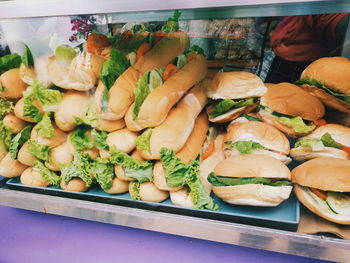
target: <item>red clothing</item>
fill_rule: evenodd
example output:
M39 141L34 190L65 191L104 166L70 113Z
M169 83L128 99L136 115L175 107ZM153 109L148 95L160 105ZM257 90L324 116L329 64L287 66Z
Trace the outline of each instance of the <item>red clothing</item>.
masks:
M346 12L341 14L319 15L286 16L277 26L271 38L270 45L276 55L288 61L313 61L319 58L327 56L336 48L335 39L335 29L339 22L348 14Z

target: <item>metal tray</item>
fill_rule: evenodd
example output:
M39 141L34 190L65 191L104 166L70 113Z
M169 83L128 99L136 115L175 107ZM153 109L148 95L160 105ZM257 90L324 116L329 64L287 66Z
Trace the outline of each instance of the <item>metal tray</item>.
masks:
M260 207L238 206L227 204L213 195L214 200L219 206L221 210L215 211L194 209L173 205L169 199L159 203L148 202L131 200L129 193L114 195L104 192L101 188L96 186L83 193L66 191L53 186L49 187L36 187L23 185L18 178L8 179L6 183L10 189L59 196L96 202L103 203L112 204L155 211L170 213L223 221L240 223L244 223L257 226L270 227L287 230L296 230L300 219L300 208L299 203L294 194L280 205L276 207Z

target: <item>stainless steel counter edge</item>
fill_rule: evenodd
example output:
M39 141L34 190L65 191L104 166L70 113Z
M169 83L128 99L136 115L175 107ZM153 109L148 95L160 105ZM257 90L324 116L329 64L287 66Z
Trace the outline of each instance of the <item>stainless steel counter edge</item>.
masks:
M330 238L322 236L314 236L285 231L252 226L193 217L145 210L93 202L19 191L4 188L0 188L0 205L65 216L142 229L214 241L260 249L322 259L346 262L350 257L350 242L338 239Z
M237 17L260 16L275 16L305 14L330 13L349 12L350 4L350 0L219 0L215 1L209 0L197 0L185 1L181 0L165 1L158 1L154 6L154 0L100 0L97 5L95 0L77 0L73 1L67 0L12 0L8 1L0 1L0 18L11 18L28 17L89 14L120 13L147 11L154 11L180 9L211 9L207 12L212 12L223 7L226 9L220 9L226 11L227 7L232 7L232 14Z

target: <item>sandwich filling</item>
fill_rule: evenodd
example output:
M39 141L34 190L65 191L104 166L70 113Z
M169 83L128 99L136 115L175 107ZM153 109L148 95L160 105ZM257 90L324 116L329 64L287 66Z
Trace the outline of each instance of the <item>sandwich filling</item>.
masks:
M327 93L347 103L348 104L350 104L350 95L335 91L329 88L325 85L318 81L314 79L307 78L303 78L295 82L296 85L301 85L306 84L312 86L314 86L321 89Z
M37 160L34 163L34 167L33 169L39 173L41 177L45 180L51 185L59 186L60 185L61 177L54 172L50 170L41 162Z
M219 116L227 113L234 110L245 107L250 106L256 103L257 103L258 99L256 98L245 98L243 99L233 99L213 100L213 101L209 103L209 107L207 109L208 116L211 118L215 118Z
M323 134L321 138L317 139L300 139L295 143L294 147L296 148L301 147L310 149L313 151L320 151L324 150L325 147L330 147L342 150L350 154L350 147L348 147L336 142L328 132L324 134Z
M274 178L252 177L227 177L215 175L213 172L208 175L208 181L214 186L229 186L238 185L255 184L259 184L273 186L291 186L292 182L284 178Z
M268 114L271 114L276 120L289 127L293 129L295 132L304 134L309 132L316 128L316 126L313 122L302 119L300 116L292 116L284 114L279 113L265 106L260 104L259 106L260 110Z

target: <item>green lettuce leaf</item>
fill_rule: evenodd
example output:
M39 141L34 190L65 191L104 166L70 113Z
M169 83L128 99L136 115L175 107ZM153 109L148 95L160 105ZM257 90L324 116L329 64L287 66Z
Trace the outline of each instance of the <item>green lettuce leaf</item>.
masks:
M152 181L153 177L152 163L145 161L140 161L117 149L113 146L109 151L110 155L110 162L114 164L117 164L124 168L125 174L128 177L136 179L139 183L145 182Z
M69 67L71 63L71 61L75 58L77 54L76 50L72 47L65 45L59 45L55 50L55 59L58 64L63 67Z
M144 150L149 152L151 151L150 144L150 140L152 133L153 129L151 128L149 128L139 136L136 139L136 145L138 149Z
M199 55L203 55L203 56L205 55L204 50L200 47L196 45L192 45L186 53L186 56L188 56L192 54L193 53L195 53Z
M13 109L14 108L13 103L12 101L2 98L0 98L0 119L3 119L6 114L10 113Z
M108 162L108 160L100 158L97 158L92 164L91 168L91 172L96 179L97 183L102 187L102 189L106 190L110 189L112 185L112 181L114 177L114 166L113 164Z
M109 147L108 144L106 142L106 138L107 140L108 133L104 131L100 131L93 129L91 132L91 134L93 138L94 143L98 149L107 149L108 151Z
M18 54L14 53L15 54L11 54L0 57L0 75L5 72L11 69L15 68L19 68L21 64L21 58Z
M45 112L49 112L57 110L58 104L62 98L62 94L58 90L48 89L46 85L42 82L34 80L33 84L26 89L23 94L24 104L23 112L25 117L31 118L35 121L38 122L42 119L42 115L37 107L31 103L36 100L41 104Z
M22 63L27 67L32 66L34 66L34 59L30 50L28 46L26 45L25 44L25 49L24 53L21 58L22 59Z
M218 205L214 203L213 199L209 196L205 190L205 189L199 178L196 179L196 180L188 182L188 184L190 191L191 198L195 208L200 209L218 210L219 206Z
M36 141L30 139L29 141L28 139L28 152L30 153L39 159L45 161L49 161L49 154L52 147L48 145L39 144L35 142Z
M4 125L2 119L0 122L0 137L4 143L8 150L11 144L13 135L11 131Z
M214 108L209 114L209 116L214 118L230 111L231 110L236 109L242 107L249 106L255 103L256 99L254 98L249 98L245 99L235 100L229 99L221 100Z
M321 83L314 79L307 78L303 78L295 82L296 85L301 85L306 84L314 86L324 90L324 91L337 98L349 104L350 104L350 95L338 92L335 91L329 88L325 85Z
M41 121L36 125L34 129L37 131L39 136L47 138L53 138L54 136L54 128L51 122L50 115L49 113L45 113Z
M81 117L73 116L73 117L75 121L78 125L82 125L83 124L88 125L92 127L97 127L99 124L99 119L97 111L93 103L91 102L89 105L88 110L85 116Z
M140 183L136 181L132 181L131 183L130 181L131 187L128 189L130 189L129 193L132 200L139 200L141 199L140 194Z
M88 154L85 154L81 152L78 151L74 153L74 157L73 161L69 163L62 166L61 169L61 176L64 181L67 182L74 178L78 178L82 179L85 183L87 187L89 187L94 183L95 179L95 177L91 176L91 167L90 158Z
M93 146L94 148L94 143L92 139L89 137L88 133L90 129L88 126L79 126L70 134L69 139L72 144L76 150L80 151L92 148Z
M340 144L334 141L334 140L329 133L325 133L321 138L321 140L324 146L328 147L332 147L340 149L343 149L343 146Z
M301 147L308 148L312 149L316 147L321 143L323 143L320 140L316 139L300 139L302 140L298 140L295 144L294 147Z
M284 179L267 178L257 177L244 177L238 178L230 177L226 177L216 176L213 172L208 175L208 181L214 186L230 186L235 185L256 184L260 184L274 186L287 186L292 185L292 182Z
M150 92L150 90L148 86L149 80L149 72L146 72L141 76L137 82L136 86L137 86L135 90L134 89L135 99L133 110L133 115L132 117L134 121L137 117L141 108L141 106L149 94Z
M41 162L37 160L35 161L34 162L34 169L36 169L39 173L41 177L47 181L51 185L59 186L60 185L61 177L54 172L50 170Z
M234 143L233 143L230 141L223 142L225 143L226 148L231 149L235 148L242 154L249 154L253 152L254 150L259 149L268 149L256 142L250 141L238 141Z
M169 18L168 19L167 23L162 27L162 31L166 33L170 33L175 32L179 30L179 22L178 22L181 15L181 12L177 10L175 10L173 16Z
M9 147L9 152L12 159L16 160L17 158L18 152L22 146L30 137L32 126L33 125L28 125L19 132L12 140Z
M287 126L292 128L295 131L299 133L307 133L313 130L316 126L313 124L308 124L310 125L305 124L304 120L299 116L295 117L279 117L274 115L275 118L279 121Z
M249 121L254 121L261 122L261 120L252 116L245 114L243 114L239 117L244 117L245 118Z

